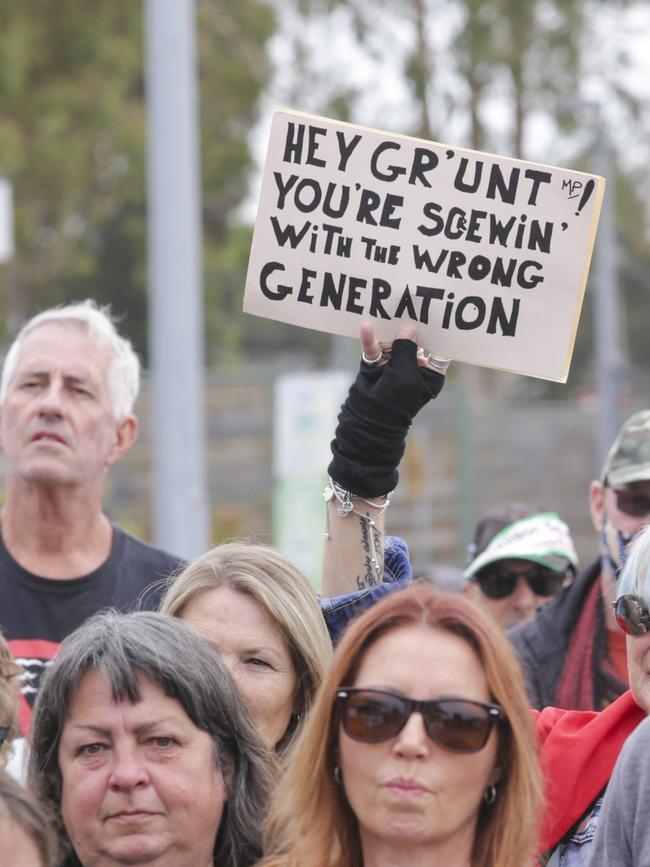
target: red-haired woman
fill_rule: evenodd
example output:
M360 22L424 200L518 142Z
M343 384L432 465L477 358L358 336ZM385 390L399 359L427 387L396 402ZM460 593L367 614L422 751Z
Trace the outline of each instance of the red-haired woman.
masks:
M390 349L376 341L371 327L365 324L361 334L364 361L342 411L329 469L336 498L328 503L331 553L322 578L326 595L345 594L360 586L366 573L368 586L380 580L384 517L390 494L398 482L397 470L411 422L428 398L436 396L442 384L440 360L417 350L417 330L405 326ZM616 617L627 636L627 650L631 689L600 712L566 710L552 707L531 714L538 738L545 795L538 852L546 853L555 850L555 862L565 867L584 863L603 794L624 741L650 711L650 678L646 664L650 639L650 568L650 534L647 530L633 543L618 586ZM356 607L352 602L337 612L343 626Z
M345 632L293 758L272 805L263 867L382 867L399 863L415 867L518 867L533 864L541 799L535 739L522 677L508 641L491 619L463 596L440 594L422 586L393 594L356 619Z

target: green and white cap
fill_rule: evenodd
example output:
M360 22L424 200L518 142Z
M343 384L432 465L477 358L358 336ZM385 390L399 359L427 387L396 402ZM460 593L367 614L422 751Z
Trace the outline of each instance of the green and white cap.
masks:
M465 580L471 579L486 566L505 559L522 559L531 561L556 571L564 570L571 566L577 569L578 559L567 524L555 512L544 512L512 522L498 532L476 558L469 563L463 574Z

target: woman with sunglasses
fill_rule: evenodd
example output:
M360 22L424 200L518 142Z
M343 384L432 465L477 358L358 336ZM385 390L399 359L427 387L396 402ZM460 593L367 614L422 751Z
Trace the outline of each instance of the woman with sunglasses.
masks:
M647 864L650 856L650 835L648 831L647 812L650 805L650 786L647 776L648 765L646 759L650 722L643 721L643 714L650 714L650 527L647 527L630 545L619 581L614 609L616 621L626 635L626 643L630 691L610 707L634 700L635 706L630 712L630 723L637 722L635 734L628 740L616 765L611 781L608 774L601 789L607 789L604 798L601 790L589 814L589 829L593 843L589 864L621 867ZM622 745L619 738L613 757L614 761ZM562 857L570 848L566 845L558 849ZM573 863L560 856L559 865ZM612 761L607 769L611 773Z
M646 527L629 545L617 587L614 616L625 635L630 689L601 712L590 713L546 708L539 717L538 729L543 741L541 759L547 786L548 805L541 837L543 850L553 849L555 859L548 862L561 867L581 867L586 864L605 865L646 864L643 859L629 861L619 857L603 858L603 852L615 853L630 829L632 816L643 816L643 825L648 824L639 804L620 804L621 790L629 792L629 774L625 769L616 771L612 793L609 788L613 768L628 737L650 714L650 527ZM617 812L626 812L626 829L616 822ZM628 750L622 759L629 772L631 754ZM640 774L640 769L636 765L633 773Z
M607 867L612 864L618 867L642 867L650 863L650 824L648 817L650 810L650 719L645 719L627 741L618 760L604 799L589 863L592 867Z
M391 595L354 621L345 632L294 755L272 805L262 867L382 867L399 863L419 867L521 867L531 864L537 840L540 792L535 743L522 678L510 646L496 625L471 602L456 594L438 594L423 585Z
M630 556L620 586L625 589L627 580L634 582L638 573L646 583L644 593L622 593L617 601L618 624L629 634L627 651L630 674L630 689L600 712L580 712L551 707L532 713L541 750L540 756L546 793L546 805L542 818L539 852L554 852L552 864L561 867L584 867L601 798L625 740L650 711L650 649L645 645L650 618L645 616L650 604L650 568L644 569ZM375 358L378 345L369 325L362 330L364 362L339 419L337 446L329 471L333 479L347 484L356 493L377 498L383 491L392 491L397 482L397 466L404 450L410 424L423 403L402 399L409 388L422 390L423 364L414 344L408 354L405 346L418 340L415 331L401 333L399 388L393 387L395 354ZM380 554L385 509L366 509L362 497L351 496L356 511L342 517L336 503L329 502L330 543L346 555L329 559L337 568L324 573L324 584L331 595L349 593L355 583L351 576L364 574L364 553L355 560L354 551L364 552L368 561L363 518L353 521L350 515L366 512L366 523L372 518L373 537ZM650 537L644 535L631 546L646 546L650 564ZM367 408L372 409L371 423L364 428L349 421L371 416ZM646 599L646 609L624 597L638 595ZM371 480L374 489L362 488L366 476ZM382 440L389 434L388 448Z
M511 503L504 508L489 513L478 523L473 541L469 547L469 560L463 575L465 582L464 588L470 597L489 612L504 630L508 629L533 617L538 607L548 600L570 581L575 574L578 560L568 527L556 513L525 504Z

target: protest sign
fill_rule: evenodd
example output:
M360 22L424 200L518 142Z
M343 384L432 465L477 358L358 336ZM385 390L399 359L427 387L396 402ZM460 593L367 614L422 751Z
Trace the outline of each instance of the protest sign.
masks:
M257 315L323 331L357 337L362 319L371 321L379 339L390 341L405 322L417 324L422 344L440 356L562 382L568 373L605 184L598 176L463 149L284 110L274 114L247 276L243 310Z

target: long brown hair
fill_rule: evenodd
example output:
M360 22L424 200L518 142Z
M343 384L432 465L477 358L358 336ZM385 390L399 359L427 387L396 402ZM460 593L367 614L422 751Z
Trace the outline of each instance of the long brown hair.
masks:
M533 861L541 806L541 791L535 739L521 672L511 647L499 628L473 603L459 594L439 594L422 585L394 593L351 623L336 650L331 670L321 687L291 763L274 798L267 825L264 867L363 867L358 823L334 777L338 731L335 698L337 689L353 682L365 652L383 635L402 625L422 625L458 635L469 643L482 662L492 699L503 708L505 719L499 730L496 765L502 770L494 805L481 804L472 853L472 867L521 867Z

